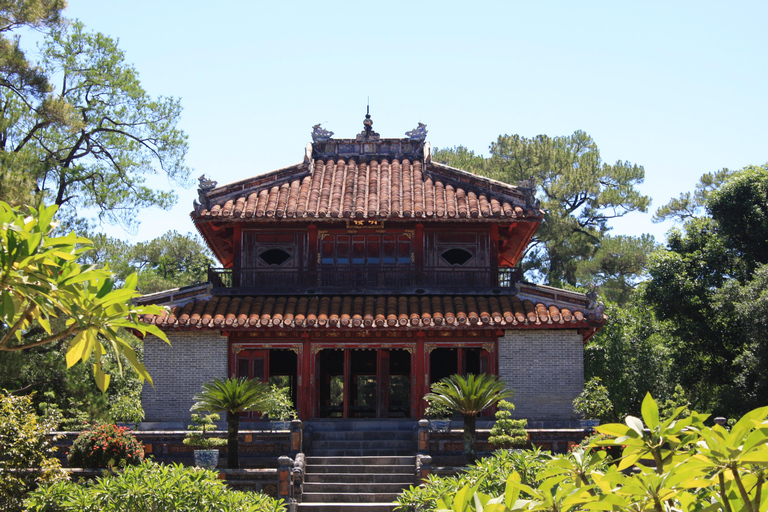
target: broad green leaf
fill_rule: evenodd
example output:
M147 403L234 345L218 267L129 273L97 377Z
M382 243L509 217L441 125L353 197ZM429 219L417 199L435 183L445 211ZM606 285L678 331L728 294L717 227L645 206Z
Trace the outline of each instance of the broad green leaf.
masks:
M629 436L632 430L625 425L617 423L610 423L612 424L600 425L594 428L599 433L615 437ZM636 437L633 434L632 437Z
M625 419L625 423L634 431L641 437L643 436L644 430L642 421L638 418L633 416L627 416Z
M513 503L518 499L520 492L520 488L513 484L520 483L521 479L520 474L515 470L507 479L505 489L504 498L504 502L507 507L511 508Z
M83 356L87 348L87 342L85 333L81 331L75 335L70 344L66 353L66 358L67 368L71 367L83 358Z
M100 364L94 364L93 367L94 375L97 385L102 392L105 393L108 387L110 380L110 376L102 371Z
M652 430L659 426L659 411L656 403L649 392L644 397L641 407L641 411L643 419L648 428Z

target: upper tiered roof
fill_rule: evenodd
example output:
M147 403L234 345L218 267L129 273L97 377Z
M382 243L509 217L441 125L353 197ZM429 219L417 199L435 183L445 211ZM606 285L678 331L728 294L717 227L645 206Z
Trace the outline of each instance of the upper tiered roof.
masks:
M354 139L332 139L333 133L314 126L313 142L307 145L303 162L296 165L220 187L214 182L201 178L199 198L192 215L195 220L255 222L264 221L346 221L356 219L408 219L460 221L467 220L510 221L527 220L539 223L543 216L532 188L509 185L431 161L431 145L425 141L426 127L421 122L418 128L406 133L407 139L382 139L374 132L365 130Z

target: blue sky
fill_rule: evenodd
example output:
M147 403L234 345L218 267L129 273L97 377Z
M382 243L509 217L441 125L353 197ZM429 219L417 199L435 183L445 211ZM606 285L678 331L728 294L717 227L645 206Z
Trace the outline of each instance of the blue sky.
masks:
M116 0L69 0L66 16L82 20L88 29L116 37L150 94L180 97L184 110L181 126L189 136L188 163L195 179L203 173L223 184L300 162L313 125L319 123L340 137L350 137L361 130L368 96L375 130L385 137L400 137L419 122L427 123L429 141L436 147L463 145L483 155L499 134L563 136L581 128L595 138L605 162L625 160L645 166L646 180L639 188L654 199L650 211L613 222L615 234L653 233L660 242L671 224L651 224L652 211L683 191L691 190L701 174L725 167L733 169L768 162L768 30L768 2L379 2L300 2ZM188 216L197 187L178 191L179 204L169 212L145 211L135 236L112 227L109 233L134 242L157 237L169 229L194 230ZM169 188L168 181L159 178L156 185Z

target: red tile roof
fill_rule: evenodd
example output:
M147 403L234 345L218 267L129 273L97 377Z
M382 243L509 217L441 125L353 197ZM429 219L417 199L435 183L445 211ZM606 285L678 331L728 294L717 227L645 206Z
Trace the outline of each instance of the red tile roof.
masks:
M471 219L526 220L541 221L543 214L534 202L529 191L436 163L393 158L374 158L367 160L360 158L327 157L258 177L210 190L201 196L204 201L193 214L196 220L210 220L247 221L291 219L404 219L411 218L445 220Z
M219 296L191 298L186 302L168 306L161 315L144 315L143 320L167 329L303 328L470 328L486 326L497 326L503 328L569 328L600 327L605 321L602 306L591 309L576 304L556 303L549 304L513 295L497 296L395 296L326 295L322 296L249 296L241 297ZM145 300L153 303L149 295Z

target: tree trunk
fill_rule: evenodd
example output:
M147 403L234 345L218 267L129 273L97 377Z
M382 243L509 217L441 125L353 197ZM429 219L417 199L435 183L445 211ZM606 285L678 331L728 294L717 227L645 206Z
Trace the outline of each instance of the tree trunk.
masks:
M470 464L476 460L476 423L477 413L463 414L464 424L464 446L465 460L466 464Z
M239 427L240 415L236 412L229 412L227 418L228 427L227 448L227 469L239 469Z

